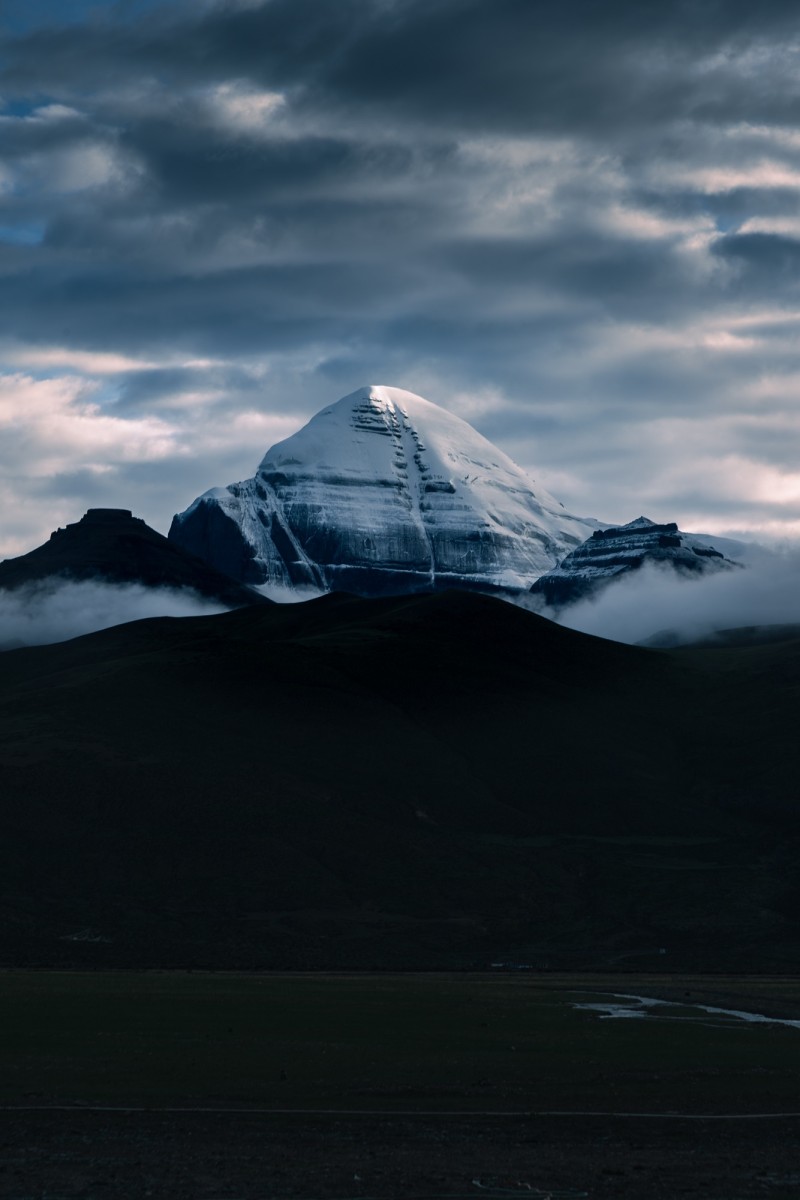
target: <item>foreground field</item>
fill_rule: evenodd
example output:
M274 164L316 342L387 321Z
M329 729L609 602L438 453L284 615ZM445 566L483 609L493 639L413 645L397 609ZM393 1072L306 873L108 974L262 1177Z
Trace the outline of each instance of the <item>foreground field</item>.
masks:
M3 1197L187 1196L208 1198L506 1195L666 1197L692 1192L719 1199L798 1196L800 1173L795 1147L800 1124L800 1027L749 1021L706 1010L726 1007L790 1021L800 1019L800 980L615 976L263 976L190 973L77 973L9 972L0 976L0 1129L4 1148L0 1192ZM586 1005L611 1003L610 992L669 1000L634 1019L605 1019Z

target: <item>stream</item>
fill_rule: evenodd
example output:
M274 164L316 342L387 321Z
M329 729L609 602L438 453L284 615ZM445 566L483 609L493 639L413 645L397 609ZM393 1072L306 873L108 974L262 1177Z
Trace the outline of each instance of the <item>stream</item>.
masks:
M721 1018L729 1018L729 1021L716 1021L717 1025L729 1024L733 1026L737 1021L756 1024L781 1025L800 1030L800 1019L775 1018L761 1014L691 1002L669 1001L656 999L638 995L618 993L608 993L610 999L606 1001L573 1002L572 1008L595 1012L600 1019L650 1019L687 1021L693 1019L683 1016L670 1016L663 1012L657 1013L653 1010L666 1008L691 1010Z

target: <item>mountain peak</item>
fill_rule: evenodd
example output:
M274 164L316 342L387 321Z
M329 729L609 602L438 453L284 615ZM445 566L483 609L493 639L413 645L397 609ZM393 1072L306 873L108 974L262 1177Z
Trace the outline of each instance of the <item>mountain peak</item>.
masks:
M208 491L174 519L169 538L243 581L282 587L348 590L367 595L457 587L524 589L587 536L595 525L570 515L552 496L537 486L506 454L458 416L412 392L383 384L360 388L317 413L301 430L268 450L253 479Z
M365 402L371 402L380 407L402 407L419 404L435 408L439 407L423 397L408 390L389 385L377 384L371 384L359 388L340 399L332 407L346 407Z
M653 528L657 523L650 519L642 515L630 522L617 528L628 530Z
M372 384L363 386L336 402L336 406L367 400L383 405L401 405L420 402L424 405L428 405L432 403L416 393L393 386L380 384Z

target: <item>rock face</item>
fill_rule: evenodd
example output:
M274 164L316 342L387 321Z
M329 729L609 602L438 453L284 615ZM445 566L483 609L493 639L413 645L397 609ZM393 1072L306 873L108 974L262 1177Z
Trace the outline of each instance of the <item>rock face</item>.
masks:
M734 568L738 565L694 535L681 532L676 523L658 524L643 516L625 525L595 530L583 544L566 556L556 569L540 577L530 589L533 594L541 597L547 605L556 608L564 607L593 593L647 562L664 564L687 576Z
M0 562L0 589L12 590L41 580L57 577L75 580L96 580L118 584L138 584L154 588L188 588L202 596L233 608L266 602L262 595L230 578L191 555L148 526L126 509L90 509L81 520L54 531L48 542L25 555Z
M268 450L253 479L208 491L172 521L169 539L247 584L346 591L364 595L434 590L450 586L493 589L526 588L587 536L596 523L572 516L506 456L461 419L414 394L394 388L374 386L361 389L316 415L302 430Z

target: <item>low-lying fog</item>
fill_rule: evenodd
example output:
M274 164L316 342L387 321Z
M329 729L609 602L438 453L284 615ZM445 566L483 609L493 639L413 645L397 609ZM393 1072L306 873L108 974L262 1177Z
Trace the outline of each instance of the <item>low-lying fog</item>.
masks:
M38 645L57 642L122 623L155 616L200 616L225 611L225 606L201 599L195 592L179 589L154 589L135 584L119 584L49 579L40 583L11 591L0 591L0 650L26 645Z
M646 565L610 585L595 598L582 601L559 613L546 610L544 614L571 628L622 642L637 643L665 633L678 641L693 641L719 630L745 626L800 623L800 548L778 549L750 546L741 558L746 566L698 578L677 576L671 568ZM124 585L51 579L15 591L0 591L0 650L17 646L53 643L129 621L156 616L199 616L225 611L225 607L182 589L154 589L135 584ZM281 603L308 599L317 593L315 592L268 594Z
M749 546L742 560L744 567L695 578L680 577L670 568L648 564L615 582L594 598L581 601L559 614L545 613L570 628L623 642L637 643L663 633L673 634L677 641L694 641L721 630L745 626L800 623L800 547L781 550Z

